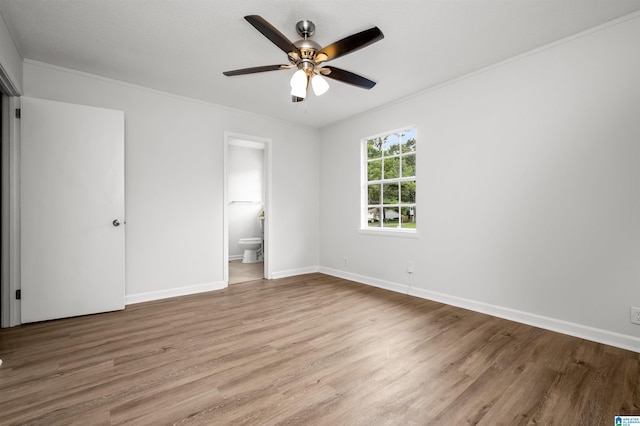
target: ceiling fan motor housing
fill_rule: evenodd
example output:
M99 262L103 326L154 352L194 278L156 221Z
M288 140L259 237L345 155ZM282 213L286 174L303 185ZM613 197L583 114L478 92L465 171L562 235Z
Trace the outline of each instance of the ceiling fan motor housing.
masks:
M296 25L296 31L303 39L293 43L299 52L295 52L289 53L289 59L292 64L296 65L297 68L305 71L308 76L312 74L317 64L316 59L316 53L320 51L321 47L319 44L309 39L315 32L315 26L313 22L309 20L301 20Z
M291 63L297 66L298 69L304 69L308 73L312 72L316 65L316 53L321 49L320 45L313 41L308 39L304 39L294 42L294 45L298 48L299 56L295 52L291 52L288 56Z

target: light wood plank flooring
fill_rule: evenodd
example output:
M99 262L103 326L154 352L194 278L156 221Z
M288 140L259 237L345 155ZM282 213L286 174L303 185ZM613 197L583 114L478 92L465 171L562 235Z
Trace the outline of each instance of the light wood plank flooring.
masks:
M274 280L259 280L232 286L224 290L128 306L124 311L26 325L0 331L0 424L85 425L133 424L138 425L464 425L610 425L615 415L640 414L640 359L638 354L445 305L317 274Z
M237 284L260 279L264 277L264 262L248 263L242 263L242 260L234 260L229 262L229 284Z

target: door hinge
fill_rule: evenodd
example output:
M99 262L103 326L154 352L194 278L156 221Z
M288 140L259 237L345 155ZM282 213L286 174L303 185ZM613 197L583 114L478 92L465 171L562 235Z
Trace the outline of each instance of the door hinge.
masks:
M16 108L15 111L15 117L16 119L20 119L21 117L21 110L20 108Z
M21 298L21 290L19 289L17 290L16 290L15 294L16 300L20 300Z

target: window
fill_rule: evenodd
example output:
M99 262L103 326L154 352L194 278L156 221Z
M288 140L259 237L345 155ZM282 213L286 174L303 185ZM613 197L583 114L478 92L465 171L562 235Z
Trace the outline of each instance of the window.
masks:
M392 231L415 232L416 226L416 127L411 127L375 136L362 139L363 161L363 204L362 229Z

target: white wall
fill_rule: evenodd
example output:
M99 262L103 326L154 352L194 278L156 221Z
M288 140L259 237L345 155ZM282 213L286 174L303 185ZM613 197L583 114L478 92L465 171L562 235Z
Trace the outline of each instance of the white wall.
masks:
M126 210L126 294L128 303L221 287L223 281L223 223L224 132L229 131L272 139L272 209L270 213L271 227L271 268L273 275L281 276L318 268L318 193L319 178L317 130L224 108L95 76L30 61L24 61L24 91L27 96L122 110L125 114ZM304 188L304 192L291 192L291 180ZM291 256L291 247L304 247L295 256ZM306 212L307 216L291 214L292 211Z
M629 307L640 306L640 65L640 17L635 15L505 63L321 130L321 228L320 265L325 272L538 325L640 351L640 326L630 324ZM360 166L360 138L412 124L418 125L418 240L359 234ZM406 274L407 261L415 263L415 275Z
M229 164L228 175L228 196L230 201L228 225L229 235L229 258L242 259L244 248L239 245L239 238L261 237L260 224L260 215L264 208L263 204L264 182L264 150L239 146L229 145L228 150L228 160Z

